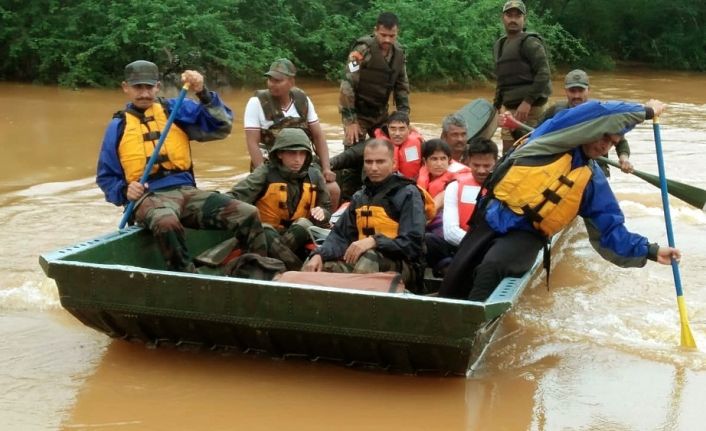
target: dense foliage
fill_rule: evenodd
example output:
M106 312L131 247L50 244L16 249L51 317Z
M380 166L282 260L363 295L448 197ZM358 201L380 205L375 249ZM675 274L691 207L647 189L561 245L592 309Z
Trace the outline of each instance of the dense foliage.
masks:
M143 58L157 62L167 76L188 67L207 71L209 78L220 84L261 83L262 73L274 58L285 56L293 60L305 75L335 79L339 77L348 51L355 38L371 32L378 12L389 10L397 13L401 21L400 39L408 53L408 70L412 83L417 87L430 84L466 85L492 76L492 43L502 32L500 17L501 0L201 0L194 2L179 0L162 0L158 2L83 0L0 0L0 79L54 83L69 86L113 86L120 80L123 66L134 59ZM529 2L528 29L542 34L555 65L609 66L614 59L643 61L686 69L706 69L704 26L705 6L694 1L604 0L545 0Z

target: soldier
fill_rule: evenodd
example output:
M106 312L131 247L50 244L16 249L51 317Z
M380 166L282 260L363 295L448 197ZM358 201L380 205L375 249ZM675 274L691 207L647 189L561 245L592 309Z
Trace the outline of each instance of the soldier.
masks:
M331 212L330 200L321 171L312 163L311 144L305 132L297 128L284 128L278 133L270 153L270 162L259 166L246 178L233 187L230 192L235 198L254 205L259 209L260 218L272 245L276 238L298 256L292 255L285 262L289 270L299 270L303 261L299 260L309 254L303 250L310 238L308 228L314 225L327 228Z
M385 11L378 17L373 35L365 36L358 39L349 55L345 71L345 79L341 81L339 107L345 131L344 146L350 146L359 141L365 141L366 135L373 137L374 130L385 124L388 116L389 98L392 93L396 110L410 115L409 98L409 85L405 64L406 60L403 48L396 40L399 32L399 21L396 15ZM361 167L342 171L340 180L343 197L349 197L359 188Z
M505 3L503 8L502 21L505 29L506 35L497 40L494 46L495 73L497 80L494 104L495 108L510 111L516 119L531 126L536 126L546 104L551 93L551 74L546 52L541 39L536 33L525 32L526 6L521 0L510 0ZM509 129L503 128L501 133L503 141L503 153L505 153L519 136L513 136Z
M318 159L315 163L320 164L333 204L337 205L340 193L340 189L335 181L336 177L330 168L327 142L319 121L314 105L305 92L295 86L296 68L292 62L284 57L274 61L266 75L268 89L257 90L254 96L250 98L246 106L244 116L244 124L247 149L254 169L264 163L264 157L261 151L260 144L265 152L270 151L277 135L282 128L299 128L305 131L313 143Z
M417 292L421 291L424 253L423 240L426 221L424 197L414 182L394 173L394 145L388 141L373 139L366 142L364 153L364 167L367 178L364 187L353 195L351 202L322 245L317 248L302 269L306 271L317 271L367 273L386 271L399 271L408 289Z
M559 112L569 108L575 107L589 100L590 89L589 78L586 72L579 69L568 72L565 78L565 90L566 100L557 102L546 110L538 123L540 125L545 121L553 117ZM633 166L629 159L630 157L630 148L627 140L623 137L615 147L619 160L620 167L623 172L630 173L634 170ZM596 160L606 176L610 178L610 171L608 165L600 160ZM608 156L607 152L604 157Z
M156 98L160 88L158 67L153 63L139 60L126 65L122 88L130 100L126 109L115 114L105 133L97 167L97 183L104 193L107 201L119 206L135 201L134 221L152 231L166 260L167 268L174 271L197 272L186 245L183 227L201 229L228 229L246 250L264 256L268 254L268 245L255 207L215 192L202 191L196 188L191 157L190 140L206 141L226 138L232 128L232 113L215 92L207 90L200 72L187 69L182 75L182 81L189 84L199 101L185 99L161 148L159 158L144 186L139 181L175 103L174 99Z

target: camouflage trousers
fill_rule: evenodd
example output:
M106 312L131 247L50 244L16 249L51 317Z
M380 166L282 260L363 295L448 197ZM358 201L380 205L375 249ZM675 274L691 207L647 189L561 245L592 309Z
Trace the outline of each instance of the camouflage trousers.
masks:
M327 272L350 273L371 273L392 271L399 272L407 290L417 293L417 285L421 285L417 272L406 262L402 260L394 260L384 256L381 253L374 250L367 250L358 260L354 265L348 264L343 261L326 261L323 266L323 271Z
M307 229L314 224L309 220L305 218L299 218L292 223L288 228L278 229L268 224L263 224L268 243L270 246L270 252L277 255L277 258L284 262L287 270L296 271L300 270L303 264L303 259L310 253L305 248L306 244L312 240Z
M166 261L167 269L186 272L195 272L195 265L186 245L184 228L223 230L232 231L239 244L246 244L244 251L258 254L262 256L268 256L268 244L256 207L216 192L203 191L191 186L184 186L146 194L138 204L135 213L135 221L151 230Z

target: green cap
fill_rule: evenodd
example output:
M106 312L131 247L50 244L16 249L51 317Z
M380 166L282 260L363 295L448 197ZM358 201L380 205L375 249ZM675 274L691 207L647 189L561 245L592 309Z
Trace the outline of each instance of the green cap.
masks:
M526 7L523 1L519 0L510 0L505 3L503 7L503 13L511 9L517 9L524 15L526 15Z
M285 58L281 58L276 60L272 63L268 72L263 75L280 80L284 79L288 77L294 77L296 74L296 68L293 63L289 60Z
M158 68L154 63L143 60L138 60L128 64L125 68L125 81L130 85L145 84L155 86L159 80L159 73Z
M567 89L575 87L580 87L586 89L589 87L589 79L587 74L584 70L577 69L568 73L565 78L565 88Z
M287 150L291 151L302 150L311 151L311 142L307 134L300 128L283 128L277 135L272 148L269 152L273 152L283 150Z

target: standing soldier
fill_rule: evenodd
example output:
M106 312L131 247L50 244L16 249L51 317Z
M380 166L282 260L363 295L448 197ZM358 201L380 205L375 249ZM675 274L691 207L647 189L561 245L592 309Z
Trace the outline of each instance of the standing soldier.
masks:
M494 103L495 108L511 112L516 119L531 126L536 126L546 104L551 93L551 74L546 52L541 39L536 33L525 32L525 24L526 10L525 4L519 0L511 0L504 3L502 19L506 35L497 40L493 49L495 64L495 71L497 82ZM501 133L503 141L503 153L507 151L519 135L514 137L509 129L503 128Z
M365 140L366 135L373 137L374 130L384 125L387 120L390 94L394 97L395 110L410 114L409 98L409 84L406 69L404 48L396 41L399 30L399 20L393 13L385 12L378 16L373 35L365 36L358 39L349 55L344 78L341 83L339 105L345 132L344 145L349 146ZM350 197L361 185L361 167L353 170L349 169L342 171L340 180L343 197Z

